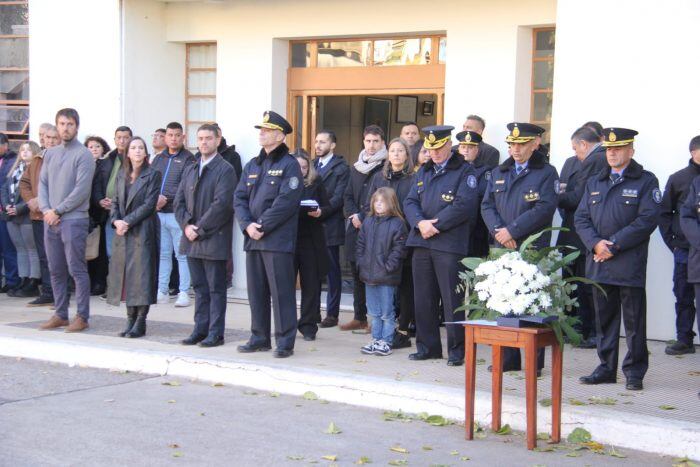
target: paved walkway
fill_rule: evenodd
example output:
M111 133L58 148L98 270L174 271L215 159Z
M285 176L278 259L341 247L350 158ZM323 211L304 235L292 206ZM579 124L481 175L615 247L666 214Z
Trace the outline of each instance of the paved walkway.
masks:
M416 348L402 349L387 357L367 356L360 353L360 348L370 337L341 331L337 328L320 330L316 341L308 343L298 338L294 357L283 360L273 359L271 353L238 354L235 345L247 341L250 318L248 305L238 300L228 304L226 346L210 349L183 347L177 343L191 332L193 308L176 308L171 305L155 305L149 317L148 335L141 339L122 339L115 336L124 324L124 309L113 307L96 298L92 300L91 328L83 334L67 334L61 331L39 332L35 327L53 313L46 308L25 308L26 300L3 296L0 302L0 342L22 342L26 349L20 345L0 347L0 355L22 355L49 360L60 360L59 355L30 353L41 346L58 345L77 345L81 348L110 349L128 352L137 360L155 354L178 358L223 362L241 368L246 365L270 372L294 372L307 376L307 383L321 386L319 394L323 392L324 381L343 380L338 386L347 391L355 380L363 392L357 404L396 409L397 400L404 402L399 408L407 412L419 412L427 399L449 399L443 414L463 419L463 394L464 368L446 367L446 359L412 363L407 357ZM673 443L657 447L651 440L639 449L668 454L700 456L700 364L700 352L679 358L664 355L664 342L650 342L650 369L644 382L646 390L639 392L626 391L622 374L617 385L583 386L577 382L579 376L590 373L597 361L595 350L572 349L569 345L565 350L563 387L564 401L564 433L583 423L597 426L592 416L628 423L656 425L665 430L676 428L686 437L684 442L697 440L696 452L673 452ZM489 348L480 346L478 350L477 389L481 391L482 403L477 402L477 419L488 421L490 414L486 411L490 386L490 374L486 370L490 360ZM522 374L513 372L504 375L504 420L508 420L508 407L524 406L524 379ZM547 403L550 396L551 356L548 352L544 374L538 384L541 406L539 410L540 432L549 421ZM388 394L372 396L365 385L388 385ZM261 384L256 375L249 380L238 378L235 383L254 386ZM513 426L525 420L513 409ZM218 378L215 373L203 373L196 376L204 379ZM619 436L611 434L611 442L622 444ZM289 383L290 393L299 392L298 386ZM351 319L351 314L341 312L341 321ZM77 360L73 363L95 366L94 360L85 363ZM440 412L438 403L431 407ZM606 431L604 422L599 433ZM424 400L414 395L425 394ZM396 399L389 401L392 392ZM621 340L621 350L626 344Z

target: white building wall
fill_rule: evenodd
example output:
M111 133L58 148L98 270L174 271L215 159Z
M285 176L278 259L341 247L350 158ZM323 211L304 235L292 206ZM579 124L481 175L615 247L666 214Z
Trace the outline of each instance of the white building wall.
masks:
M530 118L531 28L557 25L552 145L552 161L558 168L571 153L568 137L584 121L594 119L606 124L638 128L637 159L656 174L663 186L669 174L687 164L687 142L699 131L692 111L700 104L697 84L700 66L690 51L698 50L699 36L693 34L700 19L698 0L674 0L672 9L651 0L589 1L584 5L574 0L498 0L487 2L472 0L443 0L439 6L443 14L427 14L424 1L381 2L362 0L351 2L302 1L269 3L264 10L259 2L164 2L152 0L123 0L123 27L120 22L119 0L34 0L30 3L32 127L52 118L58 107L73 105L82 113L82 133L97 133L109 138L116 124L127 123L144 136L170 120L184 120L184 44L188 42L217 41L217 119L229 141L235 143L245 162L258 153L257 132L252 128L266 108L286 111L287 39L443 32L448 36L446 79L445 121L459 128L467 113L478 113L487 120L486 139L505 153L506 122ZM655 233L650 251L649 284L649 336L662 339L674 337L673 299L671 293L672 258ZM244 255L235 255L235 286L246 288Z
M64 107L75 107L81 116L80 139L91 133L106 136L110 144L115 122L119 119L121 104L121 57L119 0L32 0L29 4L30 68L30 138L38 141L38 126L44 122L54 122L56 111Z
M700 41L696 26L700 23L700 3L696 0L676 0L665 3L648 0L618 0L614 2L602 0L590 0L584 4L575 0L558 0L552 138L552 162L559 167L571 153L569 137L575 129L587 120L598 120L605 126L616 126L637 129L640 133L635 142L635 159L658 177L662 191L669 175L687 165L689 158L688 145L691 138L700 133L700 94L698 90L700 63L697 59ZM662 241L658 230L654 233L650 246L647 280L648 310L648 336L659 339L675 338L675 314L672 290L673 257Z

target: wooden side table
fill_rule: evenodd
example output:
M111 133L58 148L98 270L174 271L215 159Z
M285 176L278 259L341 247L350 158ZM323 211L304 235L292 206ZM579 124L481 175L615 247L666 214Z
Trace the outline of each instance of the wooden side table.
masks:
M466 359L465 380L465 417L466 439L472 440L474 432L474 414L476 359L477 344L492 345L492 428L495 432L501 428L502 387L502 347L511 347L524 349L525 357L527 439L527 447L530 451L537 446L537 352L540 347L552 346L552 427L551 442L560 443L561 429L562 378L563 359L562 350L553 331L549 328L514 328L472 323L465 323L465 355Z

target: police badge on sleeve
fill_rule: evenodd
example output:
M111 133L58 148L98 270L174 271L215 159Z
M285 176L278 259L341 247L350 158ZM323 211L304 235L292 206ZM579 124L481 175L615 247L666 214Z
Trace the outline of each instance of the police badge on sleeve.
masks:
M295 176L294 176L289 179L289 185L290 189L295 190L299 185L299 179Z
M657 204L661 204L662 198L662 194L659 188L654 188L654 189L652 192L652 197L655 203Z
M467 184L469 187L473 189L477 187L477 180L475 176L473 175L469 175L467 179Z

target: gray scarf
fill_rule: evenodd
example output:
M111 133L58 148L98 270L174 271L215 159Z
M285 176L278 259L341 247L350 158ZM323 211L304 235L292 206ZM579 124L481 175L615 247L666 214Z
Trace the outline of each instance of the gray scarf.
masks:
M367 155L365 150L362 150L359 156L358 160L354 165L355 169L359 172L366 175L373 169L379 165L383 163L387 155L387 151L386 147L382 147L378 152L371 156L365 161Z

